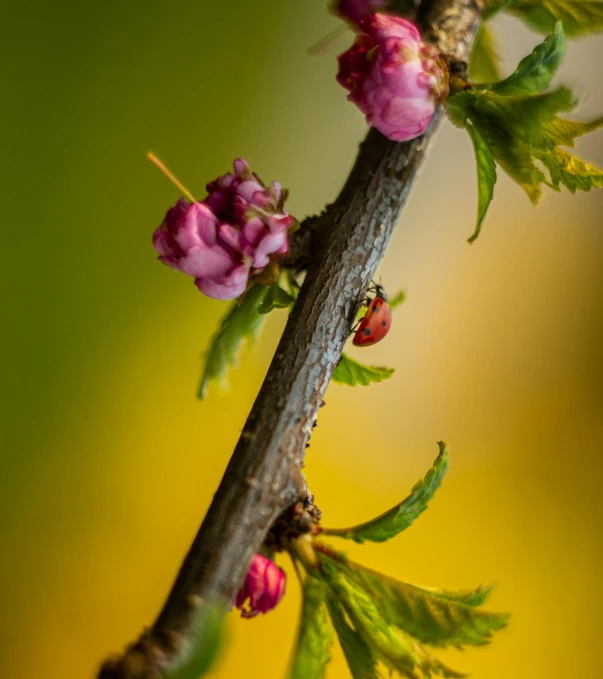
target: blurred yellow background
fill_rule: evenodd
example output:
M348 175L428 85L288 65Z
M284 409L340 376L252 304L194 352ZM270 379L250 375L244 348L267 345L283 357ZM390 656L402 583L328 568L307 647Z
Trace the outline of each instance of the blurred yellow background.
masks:
M335 26L322 0L289 3L266 0L83 3L63 0L56 3L5 3L3 9L0 191L3 195L3 389L0 497L0 676L7 679L80 679L91 676L106 653L119 650L154 619L214 492L260 384L286 318L284 312L271 316L257 349L245 352L228 392L213 388L206 403L195 400L201 354L225 306L201 297L190 280L157 263L149 237L179 194L143 156L152 148L197 195L207 181L229 170L233 159L243 155L266 181L277 178L291 190L290 211L299 217L318 211L337 194L365 131L363 119L334 81L335 51L322 58L309 58L305 49ZM406 289L409 301L396 313L391 334L383 345L350 352L370 363L397 367L391 381L369 388L330 387L307 458L306 473L327 525L343 525L373 517L400 499L432 463L439 438L450 444L452 467L429 511L405 534L385 545L343 545L354 559L407 581L455 589L498 581L490 607L513 612L512 624L489 648L441 654L447 662L482 679L598 678L603 556L601 547L603 403L603 194L547 194L538 210L502 175L482 236L469 247L476 206L475 169L467 135L444 123L379 273L388 290ZM248 622L231 615L228 646L212 677L284 677L297 622L299 590L292 576L287 595L275 613ZM603 112L603 37L571 43L561 76L584 96L583 114ZM505 17L496 26L507 71L541 39ZM589 161L603 165L603 134L581 140L580 150ZM340 652L336 651L328 679L348 677Z

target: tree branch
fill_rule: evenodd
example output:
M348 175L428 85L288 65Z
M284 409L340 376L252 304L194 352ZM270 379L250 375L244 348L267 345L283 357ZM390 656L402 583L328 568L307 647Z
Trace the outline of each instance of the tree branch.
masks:
M393 231L416 178L428 144L442 116L439 109L425 135L407 143L394 143L371 129L360 149L354 166L337 200L321 215L306 223L311 242L299 250L308 266L307 274L265 379L216 494L164 606L152 628L118 658L108 660L100 671L99 679L157 679L176 665L190 643L195 624L205 607L215 601L230 607L253 558L276 519L298 502L309 506L313 501L301 472L305 451L323 396L340 356L365 291L383 257ZM424 0L416 16L425 37L458 68L467 63L484 5L484 0Z

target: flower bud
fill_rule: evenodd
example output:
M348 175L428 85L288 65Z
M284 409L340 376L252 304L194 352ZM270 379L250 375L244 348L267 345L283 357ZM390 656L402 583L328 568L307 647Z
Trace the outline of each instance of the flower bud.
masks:
M366 116L367 123L374 127L391 140L404 141L412 139L423 133L429 124L437 106L447 94L447 73L437 51L422 42L418 29L411 23L401 18L382 14L375 14L360 22L362 33L358 35L352 47L339 56L338 82L351 93L347 96Z
M153 234L153 244L163 263L195 278L195 283L202 293L214 299L232 299L241 295L246 289L251 278L261 273L268 263L288 253L288 237L296 221L282 209L287 195L276 181L267 189L243 159L237 159L234 165L234 174L228 173L207 185L208 195L204 201L189 203L182 198L168 212L162 224Z
M242 617L249 618L253 617L260 613L265 613L273 608L278 604L285 592L286 578L285 574L274 562L260 554L256 554L247 575L243 586L237 595L235 602L236 607L242 611Z

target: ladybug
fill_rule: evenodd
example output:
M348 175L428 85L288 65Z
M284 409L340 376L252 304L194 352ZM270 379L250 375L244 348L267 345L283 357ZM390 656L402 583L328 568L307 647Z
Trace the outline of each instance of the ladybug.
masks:
M381 285L374 285L375 295L373 299L369 301L368 308L355 333L353 339L354 346L370 346L382 340L387 334L391 327L391 311L385 291Z

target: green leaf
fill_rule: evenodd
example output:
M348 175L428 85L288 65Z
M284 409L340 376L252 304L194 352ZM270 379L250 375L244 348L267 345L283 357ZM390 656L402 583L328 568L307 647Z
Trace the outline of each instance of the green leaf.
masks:
M470 136L473 143L476 160L478 185L478 203L477 220L475 230L467 241L472 242L478 237L490 203L493 197L494 187L497 178L496 171L496 165L490 148L485 141L474 125L470 123L466 128Z
M549 171L553 188L558 191L561 183L574 194L576 190L589 191L593 188L603 188L603 172L597 168L560 149L540 153L539 158L545 165Z
M603 117L586 122L570 121L556 117L550 120L545 121L540 130L541 134L539 141L540 145L545 144L572 147L575 147L574 139L594 131L603 126Z
M284 282L288 290L290 296L296 301L299 294L300 286L297 280L294 272L290 269L285 269L281 271L281 274L284 278Z
M469 63L469 76L472 82L494 82L500 80L500 74L499 74L496 42L488 25L482 23L473 46Z
M229 368L236 365L238 353L244 340L252 344L264 320L264 316L259 313L258 308L262 302L268 290L266 287L256 284L248 290L240 303L234 302L223 319L217 331L213 336L205 356L205 365L198 392L198 397L203 400L206 396L209 380L224 380Z
M461 601L441 596L436 593L357 567L353 571L356 581L366 587L388 610L386 616L405 631L422 642L435 647L452 645L458 647L469 645L479 646L489 643L493 633L505 627L508 621L508 615L481 611Z
M377 668L377 659L369 646L358 632L349 625L339 600L331 593L327 598L327 605L329 613L353 679L379 679Z
M534 203L538 201L542 193L541 184L546 183L546 178L537 164L540 149L545 141L542 130L558 111L570 108L573 104L571 91L563 88L545 94L519 97L503 96L490 92L475 93L475 97L468 112L468 120L477 128L497 162L513 180L523 188Z
M384 611L383 602L376 597L373 591L367 590L365 586L351 577L348 569L320 552L323 575L334 594L343 607L356 632L368 648L372 656L377 658L390 668L411 679L418 679L416 669L428 678L433 673L448 677L461 677L465 676L448 668L431 655L427 651L420 643L388 617L383 615Z
M224 610L219 606L209 606L204 608L204 612L200 614L194 625L193 633L194 641L186 647L185 656L178 659L176 668L165 675L164 679L198 679L209 671L215 660L217 653L221 646L223 631Z
M454 646L460 648L467 645L478 646L489 643L493 634L507 625L509 615L478 610L474 602L468 603L462 599L468 595L465 591L456 596L450 593L442 594L393 579L348 561L342 561L330 554L327 549L317 552L324 568L325 578L332 585L328 577L329 567L334 567L339 573L339 579L347 582L347 591L340 581L337 587L345 605L349 600L351 588L357 594L360 589L366 597L371 598L377 611L376 615L390 626L396 627L420 642L435 647Z
M296 649L289 679L322 679L326 670L326 666L331 658L329 650L332 642L332 630L329 624L326 607L326 587L324 581L311 576L307 576L304 584L302 613Z
M467 126L468 116L475 101L478 95L477 91L468 91L468 90L452 96L448 98L445 104L447 116L452 124L459 128L463 129Z
M485 20L489 19L496 14L510 7L514 4L515 0L488 0L483 16L484 21Z
M602 171L563 150L559 146L574 147L574 139L603 126L603 118L585 122L568 121L558 117L557 113L574 108L574 99L570 89L560 88L543 94L517 96L503 95L497 92L496 83L492 88L476 89L465 91L450 98L447 107L448 114L454 124L467 129L473 135L472 125L481 137L484 154L487 148L496 162L516 182L523 188L535 204L540 198L543 184L557 190L563 185L571 191L592 189L601 187ZM485 185L481 206L485 205L488 198Z
M389 298L389 301L388 301L390 309L393 310L403 304L406 300L406 294L404 290L399 290L393 297Z
M261 314L266 314L271 312L272 310L286 308L294 304L295 299L279 286L278 282L270 286L258 308L258 312Z
M342 354L333 374L332 379L336 383L349 386L356 386L358 385L367 386L372 383L379 383L391 377L396 369L382 367L366 366L354 360L345 354Z
M493 586L480 585L475 590L462 590L454 592L424 587L417 587L417 588L436 595L442 598L461 602L469 606L476 607L482 605L487 599L493 590Z
M509 96L517 96L542 93L547 89L563 58L565 51L565 38L561 22L556 24L554 32L547 37L544 42L536 47L531 54L522 60L514 73L504 80L491 85L491 89L498 94Z
M552 31L558 21L562 21L565 34L569 37L579 37L603 31L603 2L596 2L585 0L515 0L509 7L509 11L515 15L537 31L544 33L548 33Z
M382 542L391 539L410 526L417 517L426 509L429 502L439 487L449 465L449 458L446 446L443 442L438 442L439 453L431 468L422 480L413 487L409 496L400 503L377 518L363 524L348 529L325 529L322 534L329 535L334 535L361 543L365 541Z
M376 656L380 658L389 667L412 679L416 679L415 668L418 660L412 651L412 644L406 635L401 634L382 617L377 603L370 593L344 574L335 564L322 556L322 568L325 580L343 606L355 629Z

